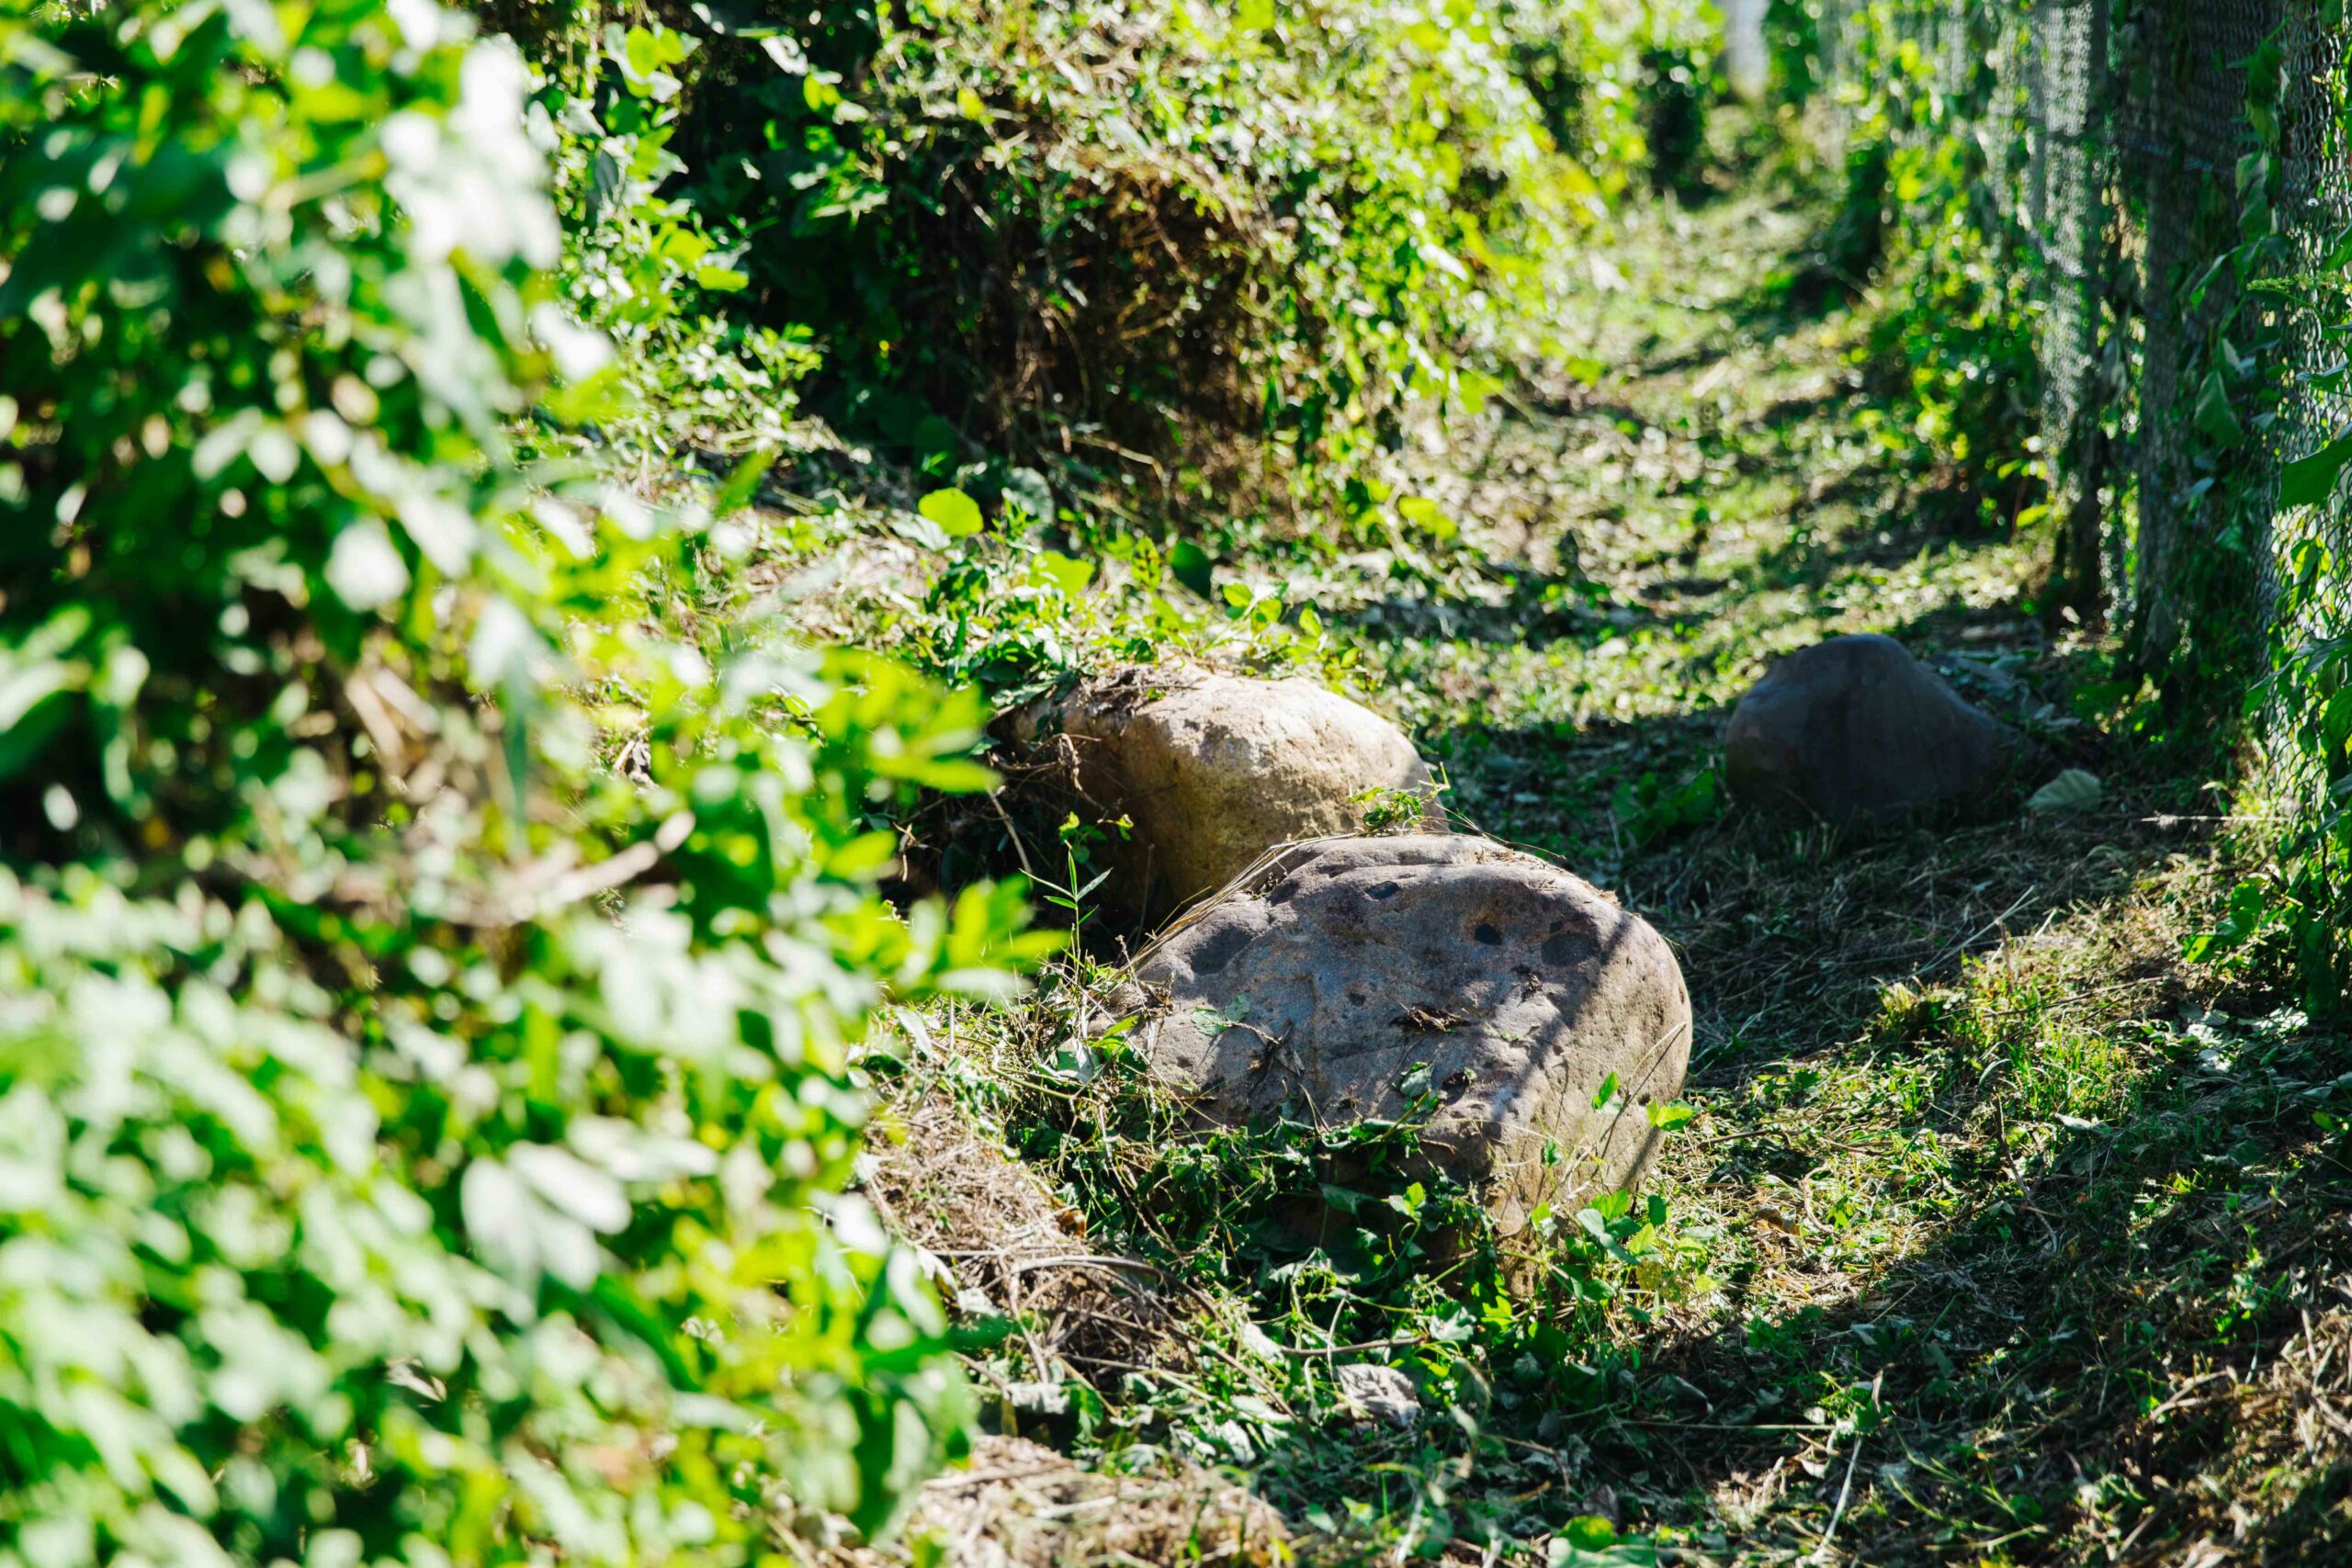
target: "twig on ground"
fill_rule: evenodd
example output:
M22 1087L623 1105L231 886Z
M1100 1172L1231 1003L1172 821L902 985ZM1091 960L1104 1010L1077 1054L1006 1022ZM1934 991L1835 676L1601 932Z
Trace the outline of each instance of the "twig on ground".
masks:
M1091 1255L1067 1256L1013 1261L1009 1266L1015 1271L1025 1271L1056 1267L1090 1268L1109 1271L1128 1269L1145 1272L1159 1278L1167 1278L1166 1271L1155 1265L1130 1258ZM939 1256L954 1256L943 1253Z
M1417 1346L1424 1342L1421 1337L1403 1337L1346 1345L1324 1347L1297 1347L1276 1345L1275 1348L1286 1355L1302 1358L1334 1356Z
M1024 874L1034 882L1036 878L1033 865L1027 854L1024 843L1002 801L1001 789L991 789L987 793L987 797L1005 829Z
M1835 1534L1849 1504L1852 1480L1866 1434L1858 1428L1849 1450L1849 1462L1830 1519L1813 1555L1815 1561L1826 1561ZM1883 1370L1873 1380L1871 1387L1871 1404L1876 1408L1884 1373Z

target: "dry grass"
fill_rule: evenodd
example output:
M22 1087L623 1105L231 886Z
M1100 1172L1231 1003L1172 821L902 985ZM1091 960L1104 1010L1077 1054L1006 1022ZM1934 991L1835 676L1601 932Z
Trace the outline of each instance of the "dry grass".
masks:
M816 1558L821 1568L881 1568L888 1563L940 1562L961 1568L1087 1568L1185 1562L1246 1568L1288 1562L1288 1533L1276 1513L1235 1483L1193 1467L1169 1465L1141 1475L1113 1475L1089 1471L1047 1447L1018 1438L983 1437L968 1468L931 1481L899 1540L888 1548L839 1548Z
M966 1320L1002 1317L1018 1323L1033 1371L1041 1377L1072 1373L1101 1393L1130 1371L1182 1372L1195 1354L1185 1326L1198 1305L1151 1265L1120 1255L1089 1236L1082 1214L1054 1190L1041 1168L1020 1161L936 1078L892 1096L874 1138L862 1189L893 1231L935 1261L942 1294Z

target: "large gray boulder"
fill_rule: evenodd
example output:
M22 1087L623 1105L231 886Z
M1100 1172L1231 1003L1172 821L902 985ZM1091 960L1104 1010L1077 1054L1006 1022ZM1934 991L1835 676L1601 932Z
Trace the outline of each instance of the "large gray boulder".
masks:
M1035 750L1054 747L1080 794L1107 811L1131 818L1132 837L1112 849L1119 873L1116 900L1154 919L1193 897L1218 889L1275 845L1363 829L1363 807L1351 798L1372 788L1430 792L1431 773L1400 729L1371 710L1305 679L1257 680L1209 673L1131 669L1034 705L1014 717L1015 737ZM1432 807L1427 820L1435 827L1443 819Z
M1231 1125L1283 1115L1328 1125L1406 1112L1399 1079L1421 1064L1441 1103L1425 1141L1440 1165L1478 1189L1505 1235L1521 1228L1532 1208L1632 1184L1654 1153L1657 1136L1645 1108L1679 1094L1690 1048L1690 1001L1672 951L1652 928L1588 884L1535 857L1466 835L1345 839L1300 848L1178 927L1138 962L1135 1000L1151 1010L1138 1032L1154 1074L1208 1122ZM1602 1110L1593 1104L1613 1074L1619 1089Z
M1873 634L1838 637L1780 659L1736 705L1724 736L1725 781L1735 796L1752 805L1798 809L1829 821L1889 820L1976 795L2000 778L2010 760L2015 737L1964 699L1891 637Z

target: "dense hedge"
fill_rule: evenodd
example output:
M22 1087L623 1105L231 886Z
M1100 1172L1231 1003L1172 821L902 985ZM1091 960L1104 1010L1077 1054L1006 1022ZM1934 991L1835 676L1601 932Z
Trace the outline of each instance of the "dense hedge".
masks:
M529 31L568 102L620 102L649 63L663 72L664 152L683 161L664 189L707 223L735 281L706 303L732 321L814 343L810 402L855 443L934 476L992 489L1026 463L1113 491L1159 478L1161 494L1270 437L1280 458L1277 489L1321 512L1363 505L1361 481L1417 412L1477 397L1485 370L1508 359L1586 230L1647 163L1658 63L1690 61L1710 13L1695 0L1600 8L1558 0L1248 0L1212 6L1107 0L921 0L911 5L659 6L631 48L594 7L498 13Z
M930 1295L843 1186L864 1112L844 1050L885 994L1002 994L1025 952L1017 891L980 886L899 919L873 891L892 840L870 817L914 788L971 788L979 711L871 660L808 657L754 624L684 644L661 600L726 569L723 531L646 513L582 471L526 468L508 445L514 421L616 418L605 346L558 308L559 224L526 123L523 62L429 2L147 0L0 22L0 1562L751 1562L793 1509L838 1508L872 1529L963 1435L965 1399Z

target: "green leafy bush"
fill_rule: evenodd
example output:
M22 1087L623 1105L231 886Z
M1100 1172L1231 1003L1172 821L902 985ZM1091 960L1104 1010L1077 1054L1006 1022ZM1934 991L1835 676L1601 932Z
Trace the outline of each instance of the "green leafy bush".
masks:
M1149 7L1048 0L1005 7L946 0L910 6L663 6L623 27L594 7L485 6L547 62L539 96L568 232L567 296L619 344L618 375L662 414L604 432L651 464L832 444L797 400L841 427L863 469L847 488L913 511L920 495L958 506L954 521L898 519L898 531L956 559L919 604L886 594L876 637L934 672L1013 695L1075 668L1227 640L1234 629L1282 660L1330 657L1308 615L1290 633L1280 600L1259 592L1222 627L1160 594L1171 577L1217 604L1203 548L1296 529L1386 538L1415 570L1425 564L1387 514L1427 504L1393 492L1387 451L1436 409L1483 396L1487 377L1547 331L1544 303L1581 233L1645 160L1645 49L1693 50L1711 13L1679 0L1601 15L1566 0ZM1528 61L1540 42L1571 83L1573 157L1555 142ZM786 464L785 485L824 497L842 468ZM854 524L799 528L805 544Z
M1494 8L1469 1L1139 7L1101 0L928 0L902 9L859 6L673 18L677 27L711 35L683 73L677 147L695 170L680 191L738 229L751 309L770 326L808 323L825 350L814 403L854 436L945 479L982 473L995 458L1051 462L1125 483L1167 467L1183 434L1276 442L1308 494L1337 495L1416 409L1477 393L1474 369L1497 349L1507 299L1534 299L1544 268L1600 209L1600 184L1551 142Z
M780 451L806 443L797 388L819 363L804 326L756 326L722 304L748 284L740 239L730 228L715 229L676 189L687 167L669 145L678 130L680 77L696 47L694 40L651 20L636 26L580 27L563 37L571 53L546 71L534 96L531 128L551 157L555 197L565 232L563 293L572 317L603 332L612 344L627 396L602 433L643 471L659 474L688 449L722 458Z
M2286 453L2313 441L2288 415L2295 403L2324 408L2343 394L2346 351L2352 351L2352 236L2338 238L2318 273L2307 272L2275 216L2284 196L2286 58L2274 39L2247 62L2247 110L2257 150L2243 161L2233 190L2212 194L2237 242L2211 266L2251 284L2243 293L2220 290L2202 378L2183 378L2185 413L2211 479L2207 505L2227 523L2217 547L2175 550L2165 588L2180 601L2170 647L2151 634L2172 707L2233 739L2236 725L2208 720L2221 698L2245 687L2240 718L2255 739L2233 830L2258 863L2256 874L2237 886L2213 930L2190 940L2188 955L2290 982L2313 1013L2340 1014L2352 996L2352 565L2345 558L2343 479L2352 466L2352 432L2340 432L2289 462ZM2256 586L2256 545L2267 533L2276 577L2268 592ZM2352 136L2352 102L2334 96L2335 138ZM2315 333L2317 352L2289 343L2290 321Z
M845 1052L885 992L1003 995L1029 954L1017 889L982 886L898 919L873 891L893 841L872 817L918 789L974 788L980 707L862 655L814 660L752 625L696 646L659 631L670 597L725 567L725 531L646 514L581 471L521 467L505 431L535 406L559 421L623 414L603 340L568 321L558 300L559 223L525 125L525 66L429 2L153 0L0 23L0 1562L752 1562L794 1510L833 1509L881 1529L913 1483L960 1442L967 1408L936 1304L844 1184L865 1107Z

